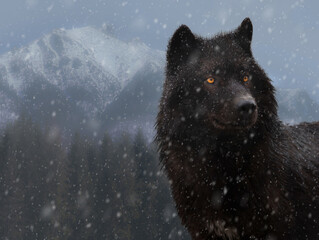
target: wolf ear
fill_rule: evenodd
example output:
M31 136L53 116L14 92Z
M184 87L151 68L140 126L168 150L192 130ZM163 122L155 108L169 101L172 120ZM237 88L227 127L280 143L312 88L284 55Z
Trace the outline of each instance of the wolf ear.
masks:
M253 30L253 26L251 21L249 18L245 18L242 22L240 26L234 32L236 40L238 41L240 45L247 53L251 54L251 45Z
M196 49L196 45L197 43L196 38L189 28L185 25L181 25L175 32L170 40L168 45L167 56L167 70L169 74L175 75L181 65L187 63L187 61L191 53Z

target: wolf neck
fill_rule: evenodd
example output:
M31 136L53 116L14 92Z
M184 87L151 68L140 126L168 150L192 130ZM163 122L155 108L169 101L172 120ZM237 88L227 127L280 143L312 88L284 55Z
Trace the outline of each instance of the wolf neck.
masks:
M245 156L252 155L260 156L261 154L268 155L268 149L265 148L266 144L264 143L271 141L271 138L277 137L280 132L281 124L276 115L271 116L273 117L266 116L268 117L259 122L252 128L240 131L230 131L226 133L222 130L210 129L206 131L203 131L203 125L194 125L192 131L183 131L184 136L183 137L184 141L179 143L184 148L192 147L192 153L198 156L202 155L211 156L214 163L218 163L223 165L229 163L233 166L235 161L240 165L242 165L241 159L245 158ZM205 142L201 141L205 138Z
M227 183L228 179L235 179L239 176L246 178L252 178L251 181L263 182L266 177L265 175L266 169L279 169L276 162L269 161L270 151L267 147L269 142L272 142L271 138L276 137L280 134L281 123L275 118L271 118L267 124L255 128L237 135L222 136L214 131L210 131L205 134L201 130L191 136L185 136L186 141L178 142L172 141L172 148L177 149L177 154L172 157L174 160L179 155L180 162L171 161L165 158L164 161L168 160L167 169L171 174L175 174L183 169L194 168L193 176L189 179L189 184L195 183L199 181L196 176L201 176L204 174L208 174L205 179L213 178L217 181ZM249 138L253 132L256 135L252 138ZM234 136L239 138L235 141L231 139L235 137ZM263 132L263 135L258 135L258 132ZM205 144L201 141L206 138ZM199 129L204 129L201 125ZM277 131L276 135L272 134ZM252 161L245 161L249 159ZM259 129L261 127L264 129ZM170 150L175 150L168 148Z

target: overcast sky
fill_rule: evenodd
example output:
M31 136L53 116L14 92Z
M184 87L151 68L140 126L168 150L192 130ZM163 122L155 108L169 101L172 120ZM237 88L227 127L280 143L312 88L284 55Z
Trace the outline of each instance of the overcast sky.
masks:
M113 24L119 37L123 39L129 39L138 37L155 48L165 49L167 40L177 26L183 23L189 25L194 32L207 35L223 30L229 30L240 24L241 20L248 16L252 19L255 29L254 37L257 41L272 42L286 48L293 46L299 48L318 49L317 44L319 39L318 28L319 17L318 13L319 1L297 1L235 0L231 1L197 0L188 1L176 0L160 0L156 1L148 0L121 1L113 0L8 0L2 0L0 11L0 36L1 52L16 46L33 40L57 28L67 28L91 25L100 26L104 23ZM305 42L307 46L302 47Z
M25 45L58 28L70 28L90 25L100 27L104 24L110 24L114 26L115 32L120 39L127 40L138 38L153 48L165 50L169 38L177 27L181 24L187 24L193 32L206 36L222 31L228 31L238 26L245 17L250 17L254 25L253 48L255 56L260 60L263 66L278 78L294 78L294 74L299 78L307 79L312 78L319 79L319 46L319 1L293 0L270 1L262 0L235 0L231 1L197 0L184 1L180 0L126 0L122 1L112 0L1 0L0 17L0 54L17 47ZM285 74L285 68L288 68L289 72Z

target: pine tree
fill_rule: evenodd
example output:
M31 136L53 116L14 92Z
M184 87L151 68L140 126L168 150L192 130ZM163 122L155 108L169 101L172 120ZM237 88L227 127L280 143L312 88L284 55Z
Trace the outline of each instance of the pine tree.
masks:
M134 160L134 155L132 147L132 142L129 135L127 133L123 133L115 149L115 154L111 164L113 171L113 183L112 187L113 193L113 208L114 214L112 214L112 224L115 237L122 239L132 239L132 227L133 229L132 223L138 218L138 214L137 210L133 204L136 200L137 196L135 187L136 187L135 177L136 173L136 164Z
M76 219L72 211L74 207L71 196L70 191L71 188L68 174L70 165L69 167L67 156L63 156L58 162L57 171L57 181L56 199L55 197L57 213L54 224L56 231L55 231L53 239L59 240L68 239L72 236L73 229L73 225Z
M112 183L112 174L111 161L113 160L114 150L114 146L112 141L110 137L105 133L98 153L96 165L92 167L94 173L94 210L95 218L94 224L96 227L96 237L103 239L111 238L112 228L110 227L111 223L111 215L113 210Z
M81 239L81 228L82 230L85 224L82 217L82 209L85 203L85 198L82 184L83 166L85 149L85 145L79 134L75 134L70 148L68 156L67 169L68 178L67 179L69 188L68 191L69 197L68 202L68 219L69 229L72 231L70 239Z
M5 221L3 225L6 230L1 232L3 236L14 239L19 238L27 239L42 238L51 227L54 213L54 207L55 179L54 175L56 171L55 167L56 153L58 152L54 146L48 142L41 130L28 118L23 116L12 125L8 126L2 139L1 160L5 165L5 170L2 175L1 188L5 189L5 195L2 199L2 204L3 208L1 212ZM51 207L49 212L47 207Z

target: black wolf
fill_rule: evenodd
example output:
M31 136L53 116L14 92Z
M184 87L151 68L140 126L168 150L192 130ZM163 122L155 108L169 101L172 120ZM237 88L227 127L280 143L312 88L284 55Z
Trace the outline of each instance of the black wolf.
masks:
M214 239L225 239L310 240L319 239L319 123L304 123L293 126L284 125L277 117L277 105L271 81L253 57L251 47L253 28L250 19L246 18L236 30L220 34L208 39L193 34L187 26L183 25L176 30L168 45L166 75L156 126L161 161L169 178L178 213L193 239L203 240Z

